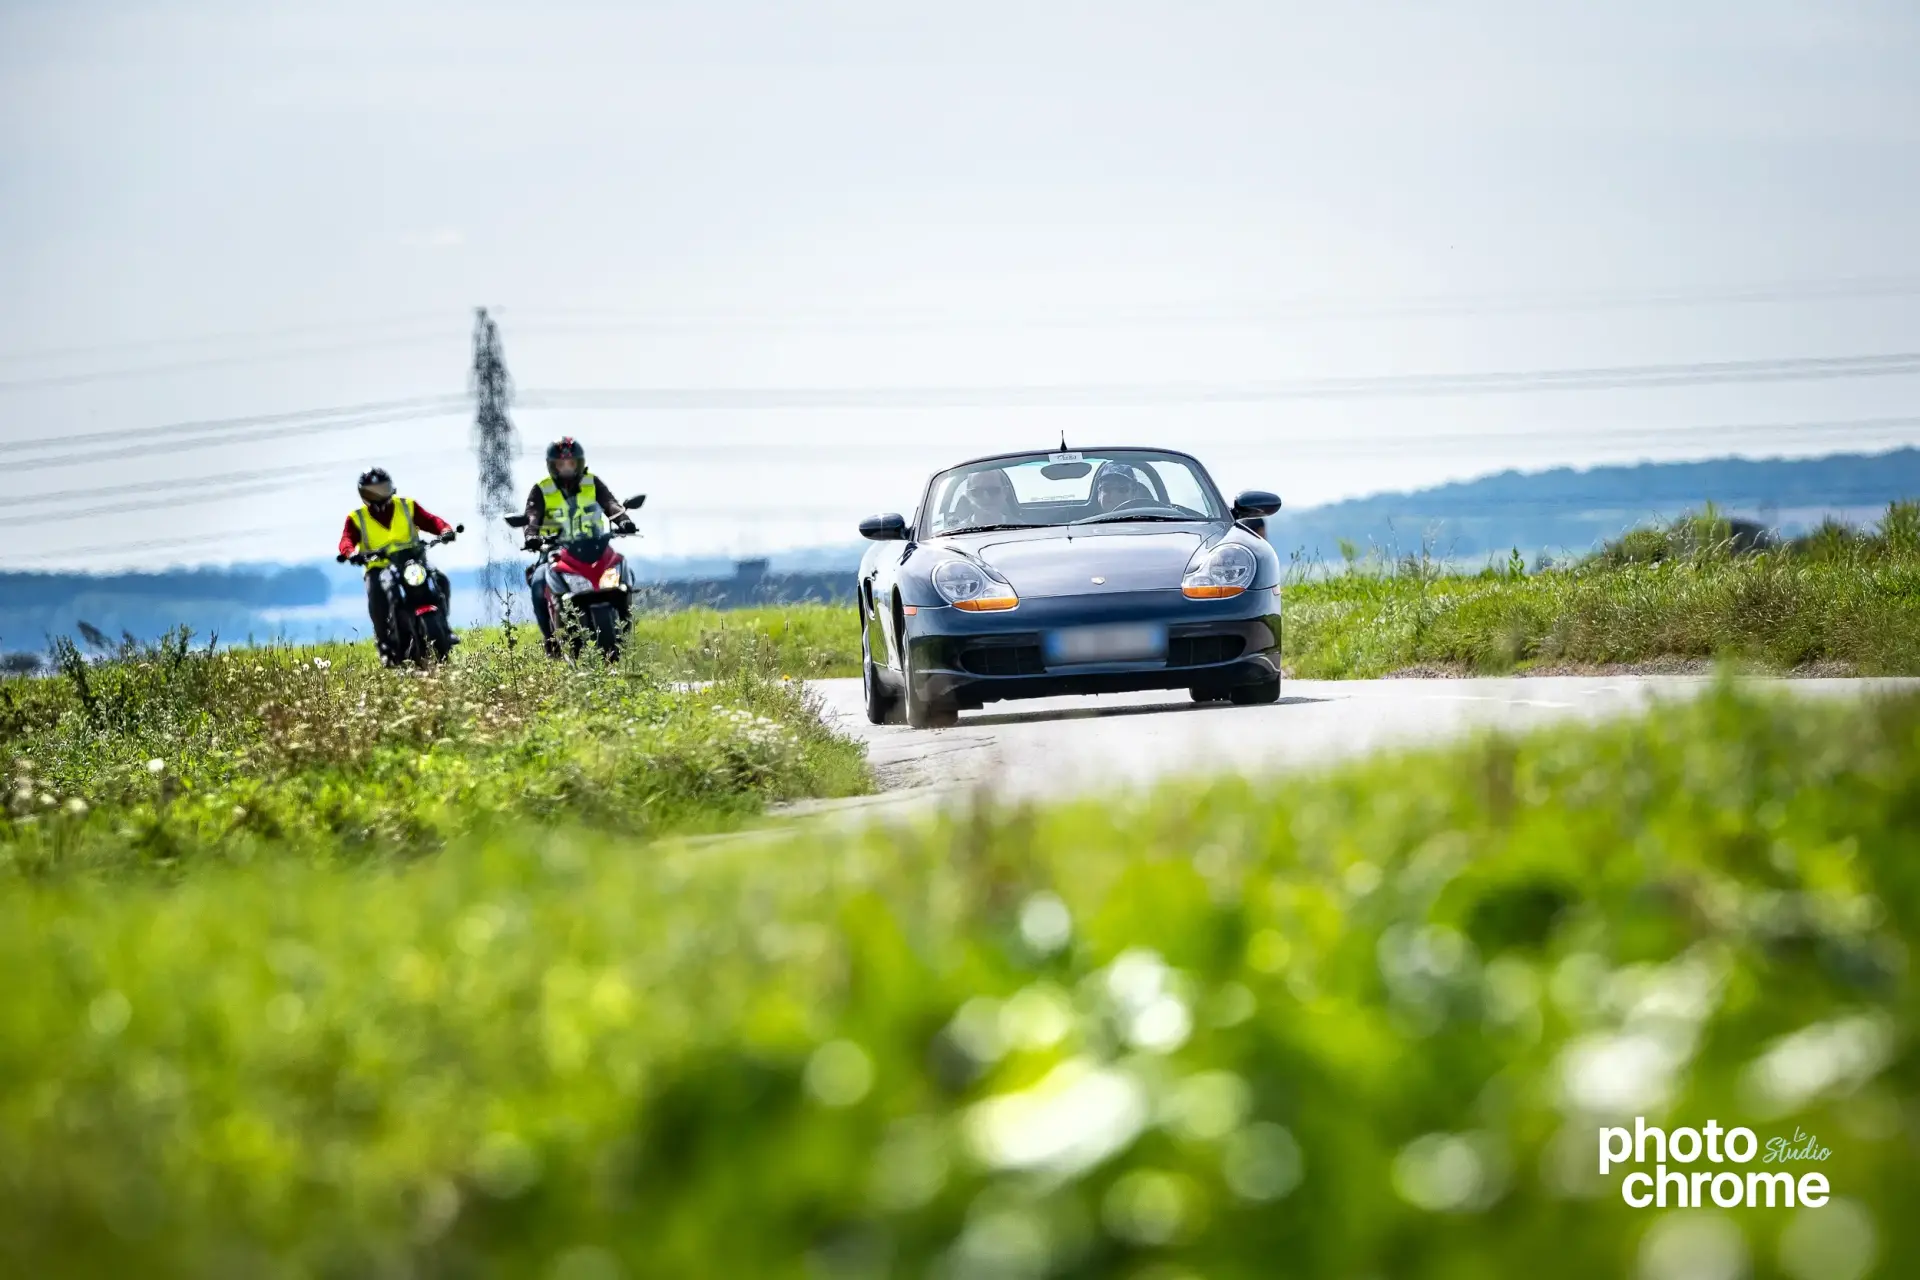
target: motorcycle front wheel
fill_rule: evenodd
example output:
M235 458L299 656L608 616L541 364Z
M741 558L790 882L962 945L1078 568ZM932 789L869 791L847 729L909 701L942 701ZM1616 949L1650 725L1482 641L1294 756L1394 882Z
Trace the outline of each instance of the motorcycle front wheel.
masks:
M622 644L622 633L619 614L612 604L598 603L590 607L588 621L595 645L604 658L610 663L618 659Z
M424 631L433 656L440 661L445 661L449 657L455 642L444 611L438 610L419 619L424 625Z
M399 667L423 661L428 650L423 636L419 619L405 609L396 610L392 631L392 652L389 665Z

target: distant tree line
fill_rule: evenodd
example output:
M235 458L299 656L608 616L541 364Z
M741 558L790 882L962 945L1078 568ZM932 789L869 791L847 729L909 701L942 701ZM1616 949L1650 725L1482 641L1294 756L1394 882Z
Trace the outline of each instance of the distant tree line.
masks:
M264 608L325 604L331 592L327 575L318 567L304 566L264 572L213 568L103 574L0 572L0 598L11 608L44 607L66 605L82 597L116 596L175 601L186 600L229 603Z

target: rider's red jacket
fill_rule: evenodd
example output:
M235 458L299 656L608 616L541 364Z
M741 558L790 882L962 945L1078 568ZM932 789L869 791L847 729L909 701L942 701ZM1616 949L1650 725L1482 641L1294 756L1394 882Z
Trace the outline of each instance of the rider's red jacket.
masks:
M451 524L428 511L416 501L414 507L417 528L434 536L443 535L453 529ZM348 514L338 548L340 555L352 555L359 547L359 534L353 512ZM369 513L376 522L384 526L390 526L393 512L390 505L383 520L378 510L369 508Z

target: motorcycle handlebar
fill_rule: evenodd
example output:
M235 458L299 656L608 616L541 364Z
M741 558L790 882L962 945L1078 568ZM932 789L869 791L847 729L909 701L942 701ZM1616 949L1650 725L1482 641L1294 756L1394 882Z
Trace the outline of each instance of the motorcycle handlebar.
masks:
M525 545L526 549L548 550L562 545L571 540L559 535L551 535L528 540ZM610 539L634 536L640 536L640 531L636 528L610 531L606 536Z
M456 524L449 533L422 542L423 547L434 547L453 540L455 535L464 531L464 524ZM348 563L364 567L367 561L366 552L357 552L351 555L343 554L336 554L336 563L344 564Z

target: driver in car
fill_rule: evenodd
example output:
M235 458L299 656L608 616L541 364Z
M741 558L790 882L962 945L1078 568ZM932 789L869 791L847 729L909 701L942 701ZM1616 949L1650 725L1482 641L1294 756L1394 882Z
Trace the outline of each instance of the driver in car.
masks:
M1152 495L1136 478L1131 468L1122 464L1108 463L1102 469L1093 486L1094 503L1099 513L1104 514L1116 511L1130 504L1152 500Z
M988 469L968 476L949 514L949 527L1019 523L1018 501L1010 479L1002 469Z

